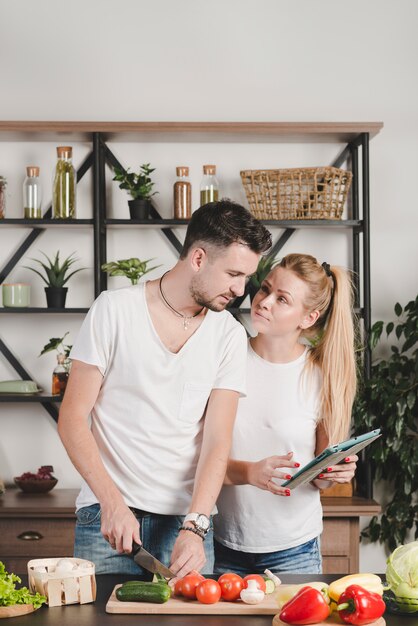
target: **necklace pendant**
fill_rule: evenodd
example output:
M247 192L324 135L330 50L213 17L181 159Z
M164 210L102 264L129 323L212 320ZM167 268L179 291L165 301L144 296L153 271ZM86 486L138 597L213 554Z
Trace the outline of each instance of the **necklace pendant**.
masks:
M183 327L186 332L188 329L190 324L190 320L186 317L184 317L183 320Z

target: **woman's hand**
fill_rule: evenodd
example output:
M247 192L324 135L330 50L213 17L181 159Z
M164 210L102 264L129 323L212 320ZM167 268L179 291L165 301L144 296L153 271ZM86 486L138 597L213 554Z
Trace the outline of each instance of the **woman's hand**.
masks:
M356 468L356 462L359 460L357 455L347 456L340 464L329 467L313 481L316 486L321 489L325 489L331 486L335 483L347 483L351 481L355 474Z
M282 456L274 456L268 457L257 462L248 463L248 483L263 490L267 490L274 494L279 495L286 496L290 495L290 490L280 486L272 480L273 478L285 480L292 477L288 472L279 471L279 468L285 468L287 467L296 468L301 465L292 461L293 451L287 454Z

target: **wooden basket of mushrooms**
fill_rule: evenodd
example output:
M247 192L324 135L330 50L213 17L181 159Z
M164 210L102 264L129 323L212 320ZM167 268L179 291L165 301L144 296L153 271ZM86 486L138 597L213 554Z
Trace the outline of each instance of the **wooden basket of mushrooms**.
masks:
M49 607L78 603L83 604L93 602L96 597L95 567L93 562L82 559L67 557L63 558L55 558L35 559L28 561L28 576L30 591L38 592L46 596Z

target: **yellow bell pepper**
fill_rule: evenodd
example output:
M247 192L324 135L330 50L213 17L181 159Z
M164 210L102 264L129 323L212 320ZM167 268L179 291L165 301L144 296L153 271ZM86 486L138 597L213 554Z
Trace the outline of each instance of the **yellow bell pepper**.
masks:
M276 599L280 610L283 606L283 605L296 595L303 587L309 586L314 588L320 591L324 591L325 598L328 603L328 594L326 593L328 589L328 585L326 583L319 581L313 582L307 582L302 584L286 585L282 585L277 588Z
M329 585L328 592L331 599L338 603L339 597L349 585L355 584L360 586L369 591L374 592L380 595L383 595L383 585L379 576L369 573L359 573L345 576L334 581Z

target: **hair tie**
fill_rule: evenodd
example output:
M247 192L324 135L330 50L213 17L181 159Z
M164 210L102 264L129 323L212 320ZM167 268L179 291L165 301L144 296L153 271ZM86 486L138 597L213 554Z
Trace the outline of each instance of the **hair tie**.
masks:
M327 262L323 262L322 264L322 268L323 268L325 272L328 277L332 277L332 273L330 267L330 266Z

